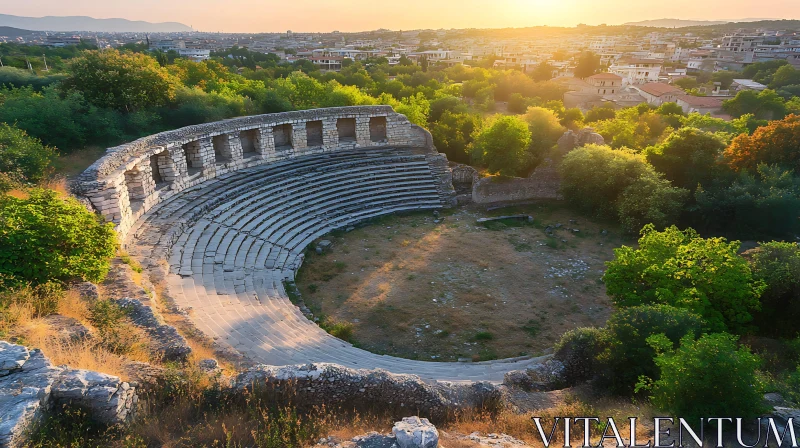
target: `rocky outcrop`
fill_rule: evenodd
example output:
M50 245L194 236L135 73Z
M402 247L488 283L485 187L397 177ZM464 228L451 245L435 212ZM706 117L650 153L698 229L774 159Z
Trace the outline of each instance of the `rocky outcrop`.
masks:
M604 145L605 143L604 138L599 134L595 132L593 128L587 127L576 132L571 130L566 131L559 139L557 143L560 152L565 153L577 147L581 147L590 144L595 144Z
M392 374L383 370L356 370L333 364L318 363L280 367L261 365L246 370L237 377L233 389L234 394L244 391L282 399L289 399L302 406L345 406L358 409L379 409L392 412L412 412L433 418L443 418L453 412L469 409L496 410L502 398L501 389L489 383L480 382L468 384L426 383L416 375Z
M111 425L125 423L133 415L138 399L134 387L116 377L96 372L53 366L40 350L30 350L22 346L0 340L0 447L15 447L23 445L28 431L55 407L74 406L84 410L89 417L100 423Z
M525 370L518 370L507 372L504 378L503 385L508 387L517 388L526 391L548 391L560 388L565 382L564 374L565 370L563 363L551 357L546 361Z
M400 422L396 422L393 427L392 432L396 440L397 445L401 448L435 448L438 446L439 434L436 428L427 419L414 416L403 418Z

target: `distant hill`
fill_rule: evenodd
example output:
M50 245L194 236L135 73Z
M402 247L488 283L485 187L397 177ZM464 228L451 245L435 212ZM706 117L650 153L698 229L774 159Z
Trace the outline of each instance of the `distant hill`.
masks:
M2 36L10 38L14 38L33 34L33 31L11 27L5 26L0 26L0 36Z
M107 19L99 19L83 16L49 16L37 18L0 14L0 26L19 28L37 31L59 31L63 32L70 31L111 32L182 32L191 31L191 28L183 24L175 22L154 23L115 18Z
M701 20L666 19L647 20L635 22L628 22L623 25L666 28L678 28L700 26L720 25L735 22L753 22L769 20L773 20L775 19L752 18L746 18L748 19L728 20L723 21Z

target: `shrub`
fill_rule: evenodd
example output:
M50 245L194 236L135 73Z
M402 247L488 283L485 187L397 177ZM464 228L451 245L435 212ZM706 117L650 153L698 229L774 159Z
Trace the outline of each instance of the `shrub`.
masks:
M723 238L702 238L692 229L680 230L674 225L659 233L651 224L642 229L638 250L625 246L615 249L615 258L607 263L607 270L603 277L608 293L614 304L620 307L628 307L649 304L665 304L690 310L706 319L710 328L714 330L742 330L752 319L751 313L759 307L758 299L765 287L763 282L753 279L751 270L746 260L737 254L739 241L728 242Z
M671 415L676 415L691 421L710 416L732 415L743 418L756 417L763 411L761 385L755 373L761 361L745 347L737 349L735 336L723 333L705 335L696 341L690 336L682 338L680 349L671 350L672 342L662 335L652 336L649 340L658 354L654 361L660 371L660 378L649 385L652 391L651 400L655 406ZM648 381L643 379L636 388L648 387Z
M8 324L14 324L15 319L11 316L3 312L13 305L27 309L26 313L33 317L38 317L45 316L56 313L60 302L64 295L63 287L60 283L54 282L47 282L35 286L25 285L18 286L4 291L0 291L0 320Z
M98 332L101 345L113 353L122 354L130 352L135 344L139 342L137 334L126 331L125 326L127 314L126 310L110 300L101 300L96 302L89 312L89 320Z
M55 149L44 145L37 139L28 136L24 131L4 123L0 123L0 172L16 175L21 181L36 182L45 179L51 170L50 166L56 157Z
M75 199L59 197L53 190L32 189L26 199L7 196L0 197L0 287L30 282L33 286L53 280L65 281L77 279L100 282L109 270L109 261L116 251L116 236L111 223L103 223L99 217L91 213Z
M332 319L328 318L323 320L323 322L320 326L327 332L333 336L348 342L352 342L354 329L352 324L348 322L335 321Z
M494 339L494 337L492 333L487 331L483 331L475 334L474 339L476 341L489 341Z
M569 331L564 334L554 348L554 358L564 365L563 379L565 387L574 385L591 378L595 374L596 358L597 354L601 352L604 338L604 330L590 327L584 327Z
M688 334L696 336L701 333L704 323L701 317L686 310L666 305L646 305L616 310L608 321L606 333L606 348L600 358L607 369L605 378L612 390L617 393L626 394L632 393L639 377L643 375L654 379L658 379L658 370L653 360L656 354L652 347L647 342L647 338L656 334L664 334L677 349L680 339Z

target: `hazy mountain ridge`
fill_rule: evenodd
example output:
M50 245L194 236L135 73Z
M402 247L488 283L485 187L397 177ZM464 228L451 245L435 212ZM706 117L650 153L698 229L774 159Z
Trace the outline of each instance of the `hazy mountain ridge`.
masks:
M144 21L133 21L119 18L99 19L86 16L62 16L28 17L0 14L0 26L10 27L36 31L80 31L103 32L182 32L191 31L190 27L184 24L176 22L153 23Z
M716 21L712 20L698 20L670 19L666 18L664 19L655 19L624 23L624 25L634 26L657 27L665 28L703 26L709 26L726 24L731 23L753 22L777 20L780 19L756 18L748 18L733 20L720 20Z
M22 36L26 36L30 35L34 33L34 31L5 26L0 26L0 35L5 37L14 38Z

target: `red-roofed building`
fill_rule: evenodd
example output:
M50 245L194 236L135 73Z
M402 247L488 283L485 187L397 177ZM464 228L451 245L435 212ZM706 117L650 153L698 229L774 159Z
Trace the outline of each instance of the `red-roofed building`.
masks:
M600 95L615 94L622 88L622 78L619 76L612 73L599 73L588 77L584 80L592 87L595 92Z
M669 102L675 102L678 95L685 94L681 89L671 85L662 83L647 83L641 85L635 86L635 89L639 91L640 95L650 104L655 106L659 106L664 103Z
M713 115L719 114L722 109L722 103L725 98L721 97L704 97L694 96L686 94L677 95L676 102L682 108L685 113L697 112L701 114L705 114L709 113Z

